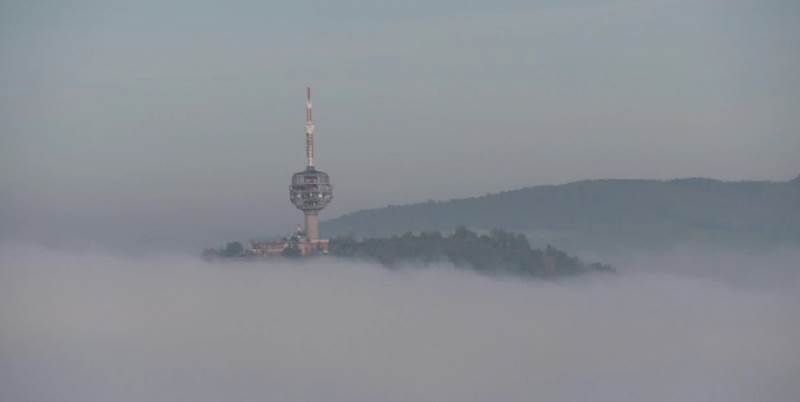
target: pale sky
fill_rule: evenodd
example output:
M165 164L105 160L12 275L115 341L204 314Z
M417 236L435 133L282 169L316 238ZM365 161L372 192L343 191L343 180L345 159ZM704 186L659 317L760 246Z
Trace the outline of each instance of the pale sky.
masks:
M286 2L134 1L5 1L0 9L0 238L57 242L70 240L146 246L165 241L194 246L207 241L286 232L303 219L288 201L289 176L304 167L304 86L314 86L318 168L331 174L336 196L322 219L361 208L476 195L540 184L553 184L589 178L667 178L697 176L725 179L789 180L800 173L800 4L781 0L410 1L399 2L335 1Z

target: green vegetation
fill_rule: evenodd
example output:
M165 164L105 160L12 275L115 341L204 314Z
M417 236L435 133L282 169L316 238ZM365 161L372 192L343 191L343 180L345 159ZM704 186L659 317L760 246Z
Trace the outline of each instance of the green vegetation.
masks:
M290 258L301 257L302 253L299 247L298 243L301 239L296 235L292 235L288 240L288 245L281 254L284 257Z
M244 249L241 243L237 241L233 241L235 242L230 242L226 244L225 248L222 250L221 254L226 257L238 257L243 255Z
M532 249L525 236L496 229L487 234L477 234L462 226L449 236L445 236L438 232L425 232L418 234L407 233L401 236L357 240L349 236L336 238L331 241L330 253L335 256L375 261L392 268L407 264L428 264L444 262L451 263L457 267L470 269L487 274L507 274L536 277L550 277L576 274L595 271L602 272L614 272L610 266L598 263L587 264L549 245L545 250Z
M205 249L202 254L203 258L208 259L212 259L222 257L228 258L241 257L245 256L245 250L242 244L237 241L232 241L234 242L229 242L223 247L219 249L209 248Z

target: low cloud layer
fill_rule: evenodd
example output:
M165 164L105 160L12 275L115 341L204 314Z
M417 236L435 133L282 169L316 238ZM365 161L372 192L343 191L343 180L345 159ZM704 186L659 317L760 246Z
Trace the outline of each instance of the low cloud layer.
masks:
M330 260L300 262L214 264L187 257L124 258L100 253L75 254L31 248L7 248L0 251L0 400L17 401L429 401L788 401L800 396L800 363L797 283L778 287L747 288L705 277L648 272L633 272L552 283L487 278L446 267L424 270L391 271L367 264Z

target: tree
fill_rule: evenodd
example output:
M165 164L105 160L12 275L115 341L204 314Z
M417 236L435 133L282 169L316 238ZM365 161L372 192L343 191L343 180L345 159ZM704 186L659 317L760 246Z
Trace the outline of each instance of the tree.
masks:
M299 248L296 243L291 243L282 251L281 255L285 257L300 257L303 255L302 254Z
M241 243L237 241L227 243L223 251L223 255L226 257L237 257L243 255L244 249Z
M375 238L356 240L352 236L333 239L330 246L330 254L337 256L372 260L388 267L399 267L405 264L429 264L439 262L448 262L458 267L469 268L487 274L508 274L544 277L548 276L574 274L592 271L613 271L612 267L601 264L587 264L551 246L544 250L532 249L525 235L495 229L488 235L474 233L462 225L447 237L438 232L408 233L387 238Z

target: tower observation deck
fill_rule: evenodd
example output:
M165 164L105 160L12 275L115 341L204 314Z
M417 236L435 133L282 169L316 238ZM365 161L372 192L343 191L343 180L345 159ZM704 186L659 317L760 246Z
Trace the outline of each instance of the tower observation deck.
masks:
M319 241L319 226L318 217L319 211L326 207L333 197L333 188L328 174L315 168L314 161L314 128L312 113L311 88L307 88L306 113L306 151L307 165L306 169L293 175L290 187L290 201L304 213L306 237L312 242Z

